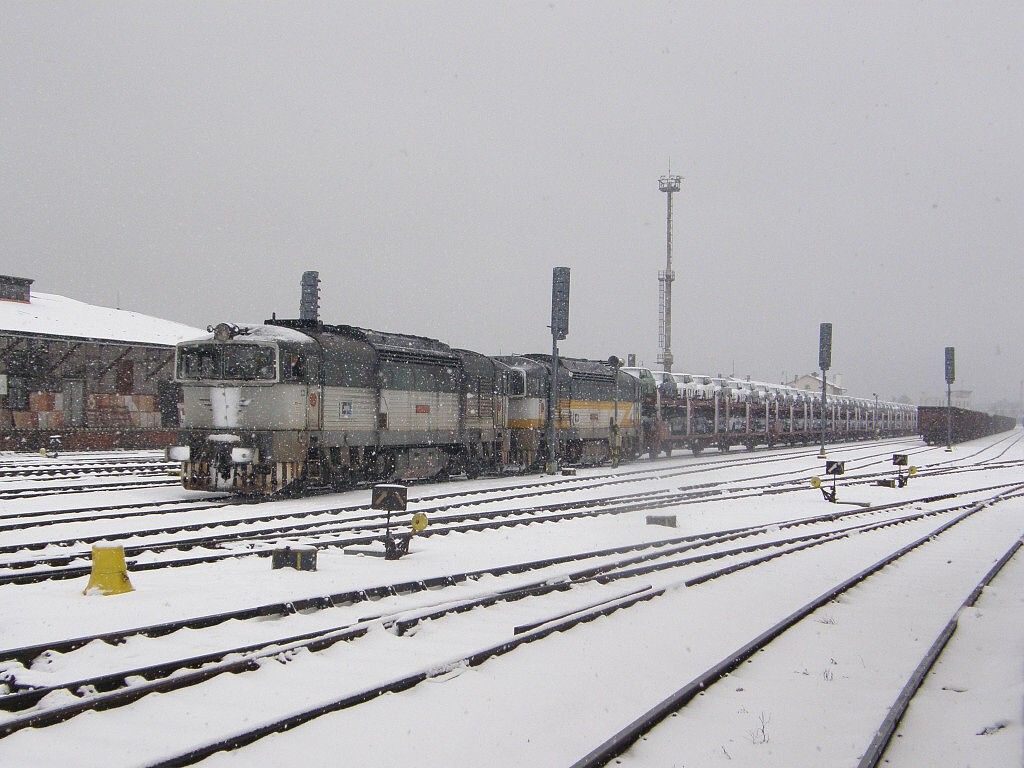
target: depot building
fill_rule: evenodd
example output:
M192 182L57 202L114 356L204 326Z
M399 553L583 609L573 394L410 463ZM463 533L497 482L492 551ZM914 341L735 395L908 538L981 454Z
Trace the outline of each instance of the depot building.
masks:
M32 292L33 279L0 275L0 450L35 450L46 444L51 435L59 434L65 449L162 447L173 442L179 421L178 389L173 382L174 344L203 335L203 330L134 312L91 305L62 296Z

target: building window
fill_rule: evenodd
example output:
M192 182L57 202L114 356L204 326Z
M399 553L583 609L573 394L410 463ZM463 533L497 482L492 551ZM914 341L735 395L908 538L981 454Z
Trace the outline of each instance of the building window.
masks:
M9 410L24 411L29 409L29 390L26 380L21 377L13 376L8 376L7 407Z
M134 387L134 366L132 361L122 361L118 363L117 371L116 390L117 394L132 394Z

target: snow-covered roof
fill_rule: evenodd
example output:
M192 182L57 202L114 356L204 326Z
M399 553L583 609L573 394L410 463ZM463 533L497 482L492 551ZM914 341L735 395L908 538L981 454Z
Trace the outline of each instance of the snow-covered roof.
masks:
M30 303L11 301L0 301L0 332L15 332L114 341L169 345L204 335L205 330L135 312L93 305L57 295L32 292Z
M303 343L314 343L314 340L307 334L295 329L275 325L255 324L249 324L249 334L255 337L260 338L271 339L279 341L287 341Z

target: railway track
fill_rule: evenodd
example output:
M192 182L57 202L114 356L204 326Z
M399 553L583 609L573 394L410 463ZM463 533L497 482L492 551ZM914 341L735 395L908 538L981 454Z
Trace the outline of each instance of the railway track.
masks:
M109 470L96 461L89 465L83 460L70 467L63 464L7 470L0 465L0 479L35 476L40 478L87 474L93 477L115 477L126 472L138 476L161 478L173 471L176 465L157 458L147 458L131 464L121 462L119 470ZM146 482L104 483L42 487L4 488L0 484L0 500L27 499L71 493L81 493L102 490L130 490L135 488L178 485L178 480L155 480ZM748 466L779 461L780 455L762 456L755 458L725 458L728 453L714 459L688 463L686 472L698 472L701 468L731 466ZM882 441L864 441L830 445L830 453L841 453L877 444L895 446L914 443L906 438L889 438ZM652 461L656 466L639 468L617 473L608 473L608 477L641 477L663 472L663 463L673 462L671 458L659 458ZM781 455L787 458L817 455L813 450L799 450ZM933 446L906 451L912 453L935 450ZM557 484L558 480L550 480L550 484Z
M575 491L628 483L643 478L667 479L692 474L699 474L708 469L722 469L777 462L794 458L793 454L742 460L724 460L668 469L664 467L644 468L621 472L575 477L555 477L525 484L429 494L412 498L415 503L435 502L453 498L472 497L528 498L571 490ZM13 519L20 522L0 524L0 530L23 530L36 527L132 517L150 514L148 508L159 504L187 504L191 501L178 499L165 502L142 502L131 504L97 505L68 509L35 511L0 515L0 520ZM300 511L291 509L277 513L266 511L257 516L221 522L225 525L233 525L249 522L267 522L271 520L322 513L342 514L369 510L369 505L359 504L340 507L329 507ZM234 499L220 503L223 505L249 503L253 500ZM793 471L751 478L756 479L793 474ZM721 482L710 482L701 487L713 487ZM193 511L188 506L178 511ZM46 537L46 543L50 543L53 537ZM37 521L25 523L26 518ZM810 455L801 453L794 457ZM166 532L174 529L162 529Z
M741 499L746 497L803 491L807 487L802 479L771 482L737 489L724 482L705 483L673 491L647 491L579 502L571 501L536 506L481 510L454 514L455 509L478 506L482 502L473 500L419 508L412 512L423 512L435 519L432 527L420 535L425 538L453 533L462 533L660 509L688 504ZM134 538L152 536L154 541L125 545L125 555L129 558L190 549L223 550L188 557L129 561L130 569L136 571L188 566L256 555L267 556L274 545L295 540L323 549L376 544L383 537L386 516L376 511L336 520L320 521L162 541L160 537L212 527L207 521L120 535L129 542ZM89 574L90 551L79 550L67 553L0 561L0 584L26 584L55 579L78 578ZM45 547L51 550L111 540L110 534L97 534L65 540L0 546L0 556ZM353 507L292 513L289 517L330 515L364 512L368 507ZM873 483L878 474L848 477L845 486ZM215 523L219 527L235 527L251 523L251 519ZM977 470L948 468L932 472L945 474Z
M59 461L48 456L43 456L37 453L7 452L0 453L0 468L40 465L65 464L99 464L133 462L166 462L163 450L144 450L142 451L86 451L60 452Z
M103 476L119 474L168 472L177 468L177 464L161 460L144 460L128 462L81 462L40 465L16 465L0 466L0 479L27 477L57 477L67 475L85 475Z
M792 668L792 646L802 644L798 638L777 652L778 659L760 655L787 632L803 627L805 636L813 616L818 615L818 622L832 625L853 623L836 605L837 600L858 586L857 597L848 596L840 603L845 608L856 600L885 602L884 595L894 589L893 584L908 580L907 574L885 569L919 548L932 545L938 537L995 502L1021 497L1019 491L1001 495L944 523L932 535L919 538L819 595L704 671L628 724L600 745L572 764L572 768L595 768L617 762L662 763L661 755L693 755L687 764L701 764L707 757L693 754L694 728L666 719L686 713L688 705L700 708L703 714L693 713L692 721L706 722L719 711L736 710L738 699L757 700L758 667ZM851 759L860 768L873 768L880 765L897 727L922 681L955 631L961 609L972 604L1021 548L1022 539L1014 539L991 567L980 557L960 580L968 597L959 602L937 601L936 611L951 616L910 666L907 677L891 689L895 691L894 699L877 702L872 709L879 713L877 730L868 733L857 754L818 754L816 760L824 764L847 764ZM809 757L806 749L776 746L774 755L763 755L760 764L805 764ZM760 727L751 731L753 747L770 741L768 726L772 719L762 713ZM731 690L719 684L727 677L743 665L742 687ZM817 712L788 712L789 720L829 719ZM778 691L777 676L772 675L776 689L764 697L792 704L794 698ZM833 719L847 717L843 700L832 698ZM895 653L895 643L886 647L887 633L876 653ZM822 678L830 682L836 672L826 667ZM807 689L807 684L798 678L793 688ZM750 751L736 755L742 761L750 760ZM885 680L880 678L878 687L886 690ZM917 627L902 631L913 636ZM847 723L847 730L854 731L857 725ZM856 648L846 650L847 657L856 652ZM851 709L866 706L859 701ZM820 611L830 605L827 615ZM922 591L937 591L926 586Z
M25 727L41 727L63 721L85 711L124 705L152 692L167 692L194 685L226 672L235 673L260 669L259 660L301 650L320 651L340 642L358 639L378 624L398 635L408 634L421 623L506 602L561 592L596 582L606 586L617 581L649 577L653 574L726 560L729 564L704 571L681 582L687 588L822 544L896 525L956 512L960 507L950 507L833 527L835 515L744 528L726 532L690 536L533 562L518 563L471 573L450 574L414 583L394 584L293 601L126 631L92 636L0 652L0 662L7 663L3 675L8 693L0 698L0 709L16 712L33 707L55 692L64 692L78 700L0 721L0 738ZM390 596L414 594L493 577L498 578L536 572L542 575L525 583L520 580L510 587L491 589L476 597L437 601L436 591L430 605L398 610L323 629L166 662L43 687L19 684L15 667L28 668L41 656L66 655L95 642L122 643L133 637L164 637L180 631L221 625L232 620L246 620L311 610L322 611ZM665 588L633 585L612 597L568 611L565 616L599 606L602 611L614 605L617 609L664 593ZM531 633L549 621L515 626L515 636ZM804 527L818 528L795 536L777 535L784 531ZM769 538L737 547L732 545L743 538ZM841 519L870 516L863 512L848 512ZM552 575L552 567L563 569Z
M889 708L887 714L858 764L858 768L876 768L880 765L895 736L897 728L905 715L915 695L958 628L960 615L963 610L976 604L984 589L990 585L1019 551L1024 541L1018 538L978 582L953 614L912 673Z
M750 459L722 459L678 466L664 466L659 459L658 466L584 476L555 476L521 484L426 494L412 499L418 504L468 497L480 497L481 502L489 499L483 497L516 498L532 498L548 494L591 489L627 483L646 478L666 479L701 473L706 470L753 466L812 455L811 451ZM159 502L146 502L128 504L98 505L58 510L44 510L0 515L0 520L9 519L19 521L0 525L0 531L19 530L70 523L82 523L151 515L150 509ZM285 511L276 513L262 507L260 514L241 519L212 521L211 525L219 523L227 526L320 514L345 514L369 511L368 503L337 507L330 506L299 511L289 508ZM218 505L247 504L253 500L233 499ZM189 504L189 500L172 500L166 504ZM54 541L51 535L43 541L48 545ZM174 532L176 528L168 527L159 532ZM197 530L196 526L187 526L180 530ZM192 507L184 506L179 511L192 511ZM710 482L705 487L713 487L721 482ZM438 511L427 507L428 512Z
M180 486L180 480L169 480L156 479L144 481L99 483L75 485L43 486L0 489L0 501L27 499L76 493L100 492L130 490L159 487ZM151 476L155 478L163 477L164 473L157 473Z
M175 513L189 512L202 509L212 509L245 503L231 498L221 501L225 497L211 496L206 499L198 498L173 499L104 505L98 505L50 510L25 511L0 514L0 533L18 530L35 529L71 523L91 523L102 520L114 520L142 516L149 516L170 510L163 508L171 508ZM15 522L1 522L5 520L12 520Z
M582 482L600 482L604 480L613 483L661 475L667 471L691 474L707 469L749 466L805 456L815 455L812 450L766 456L721 458L681 464L679 459L663 458L656 459L646 466L582 477L570 477L554 476L540 479L529 484L530 488L555 489L562 487L576 487ZM0 485L0 500L8 500L103 490L130 490L141 487L178 486L178 481L168 480L161 482L86 485L82 486L36 487L4 490ZM488 488L460 490L413 497L416 501L433 501L461 496L509 493L523 489L523 483ZM126 516L121 514L105 515L102 510L123 510L135 505L115 505L84 507L74 511L99 511L100 514L81 519L108 519ZM871 441L846 445L836 451L847 451L874 445ZM235 503L272 502L281 499L238 499ZM883 445L905 444L905 440L891 439L878 444ZM56 519L51 522L41 520L40 525L63 523L69 520ZM32 512L27 515L42 516L47 512ZM14 517L18 515L0 515L0 519ZM360 508L368 508L368 505L356 505ZM55 514L66 510L53 510Z
M258 726L234 731L229 735L150 762L154 766L190 765L218 752L254 744L262 738L377 699L383 692L398 693L457 669L477 667L521 647L666 595L679 588L692 589L819 548L900 526L914 526L912 540L834 586L727 657L684 690L691 699L806 616L919 547L933 542L967 519L1024 488L1024 485L964 510L959 505L736 547L724 539L713 543L728 547L701 554L686 554L710 545L706 542L679 542L673 551L637 553L625 558L599 552L602 562L590 565L585 553L571 563L575 568L554 578L549 574L484 593L445 600L443 592L430 592L433 605L388 607L357 620L298 636L282 637L258 647L231 648L209 655L69 682L60 690L82 699L53 708L11 718L0 724L0 735L6 736L29 726L35 729L56 725L84 711L123 706L153 692L188 692L224 674L261 670L268 659L287 664L299 652L321 653L341 643L349 644L382 627L398 636L412 635L424 621L431 624L500 606L529 603L536 619L515 624L505 639L430 662L323 703L279 716L264 716ZM19 691L0 700L0 706L32 704L57 689ZM576 765L605 765L614 755L606 754L599 759L590 754ZM424 592L430 587L393 585L395 595ZM650 578L657 573L674 573L667 583L649 583ZM155 680L139 682L146 675L157 675ZM67 653L69 649L54 647L50 651ZM939 522L919 528L930 518ZM567 602L576 589L582 594ZM623 745L618 737L615 755ZM692 574L678 573L687 570L700 569ZM792 525L811 525L806 520Z
M885 765L908 765L927 755L931 764L1024 765L1024 743L1008 715L1019 708L1020 690L1007 682L1024 677L1024 657L1020 650L1021 596L1024 592L1024 557L1019 550L1007 561L1002 557L978 584L989 583L980 591L976 588L965 600L932 647L943 646L932 664L931 653L906 681L900 696L894 698L890 712L900 715L894 731L890 732L891 722L884 722L875 738L888 739L888 746L878 750ZM969 676L970 696L963 696L965 676ZM908 699L913 706L902 706Z

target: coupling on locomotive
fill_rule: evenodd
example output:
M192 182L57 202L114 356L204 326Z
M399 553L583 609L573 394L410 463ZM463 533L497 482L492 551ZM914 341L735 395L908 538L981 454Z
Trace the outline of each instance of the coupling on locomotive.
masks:
M223 323L211 328L208 336L176 345L175 378L182 391L180 438L167 457L180 463L185 488L262 495L348 487L363 482L386 482L538 470L545 463L552 420L558 457L569 464L594 465L686 448L698 453L707 447L803 444L817 440L824 420L830 440L847 440L915 433L918 424L916 407L842 396L829 397L823 409L820 395L777 385L618 367L618 360L596 361L560 357L554 372L550 355L489 356L428 338L324 323L315 319L274 319L250 327ZM555 414L549 414L548 398L554 376Z

